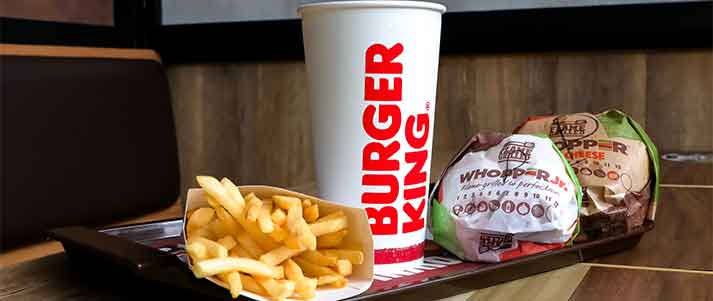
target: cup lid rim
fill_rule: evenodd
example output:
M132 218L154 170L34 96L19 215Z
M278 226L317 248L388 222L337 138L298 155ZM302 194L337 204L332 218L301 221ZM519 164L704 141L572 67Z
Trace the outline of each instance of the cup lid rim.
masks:
M320 2L304 4L300 5L296 12L301 16L304 11L318 9L334 9L357 8L416 8L433 10L442 13L446 12L446 6L438 3L419 1L406 1L400 0L396 1L390 0L385 1L383 0L373 0L369 1L338 1Z

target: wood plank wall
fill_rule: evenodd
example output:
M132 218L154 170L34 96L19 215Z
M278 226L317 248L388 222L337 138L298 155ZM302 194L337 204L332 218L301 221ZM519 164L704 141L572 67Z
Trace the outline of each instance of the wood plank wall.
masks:
M713 151L713 50L689 50L685 51L640 51L555 54L545 53L448 56L441 57L436 114L433 170L437 172L464 141L476 132L489 130L508 131L529 115L587 111L595 112L610 108L620 108L644 125L662 151ZM297 61L284 62L268 62L178 65L167 68L173 95L178 134L183 188L193 186L193 175L202 173L234 177L244 184L257 183L293 187L314 182L314 175L309 117L310 112L305 89L306 83L304 63Z
M114 26L114 1L112 0L38 0L0 0L0 17L18 18L23 19L60 22L67 23L78 23L95 25Z

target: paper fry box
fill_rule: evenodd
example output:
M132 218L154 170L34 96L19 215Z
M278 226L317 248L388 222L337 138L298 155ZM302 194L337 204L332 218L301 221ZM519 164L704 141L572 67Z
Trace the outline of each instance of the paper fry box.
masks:
M374 264L372 236L366 213L363 209L348 207L300 193L276 187L251 185L252 186L238 186L244 196L252 192L262 199L277 195L293 196L301 199L308 199L319 204L320 217L339 210L343 211L349 220L348 233L344 240L343 244L352 248L360 248L364 255L364 262L360 265L354 265L353 274L348 277L349 283L344 288L333 288L328 286L318 287L314 300L326 301L346 299L364 292L370 287L373 280L373 268ZM207 194L201 189L189 189L184 212L184 227L182 237L186 242L186 228L188 213L202 207L210 207L207 200ZM269 297L258 295L244 290L241 295L256 300L273 300ZM216 284L226 288L226 298L230 297L227 284L216 277L207 277L206 279ZM192 261L188 255L187 264L192 269ZM200 278L195 281L202 281Z

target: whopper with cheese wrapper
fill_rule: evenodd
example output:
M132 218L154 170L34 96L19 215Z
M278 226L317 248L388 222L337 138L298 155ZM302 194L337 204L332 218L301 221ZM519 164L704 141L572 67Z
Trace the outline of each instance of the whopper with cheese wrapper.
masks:
M657 148L640 125L625 113L617 110L608 110L597 114L579 113L545 116L534 116L529 118L515 130L516 133L545 135L552 139L570 163L583 187L583 205L580 209L582 232L576 241L589 241L623 234L642 226L645 220L654 221L659 197L660 166Z
M229 290L233 298L243 295L256 300L338 300L350 297L366 291L370 287L373 277L373 249L370 229L364 210L344 206L292 191L268 186L238 186L226 178L220 180L207 176L197 176L197 181L202 189L191 189L188 193L184 223L183 236L188 257L187 264L197 278L206 279Z

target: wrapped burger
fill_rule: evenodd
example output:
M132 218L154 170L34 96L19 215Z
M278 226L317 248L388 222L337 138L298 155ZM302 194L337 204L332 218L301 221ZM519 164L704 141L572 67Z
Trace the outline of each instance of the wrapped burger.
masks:
M656 148L641 126L621 111L610 110L595 115L587 113L540 117L531 117L514 132L518 133L546 135L550 137L569 161L583 187L584 194L581 210L581 234L578 240L590 240L623 233L642 225L645 219L654 220L658 193L659 169L658 155Z
M570 166L550 139L531 135L506 135L494 133L476 135L457 154L443 173L436 185L437 196L433 198L430 220L431 231L435 241L462 259L489 262L497 262L561 247L572 240L578 227L578 212L581 199L581 188Z

